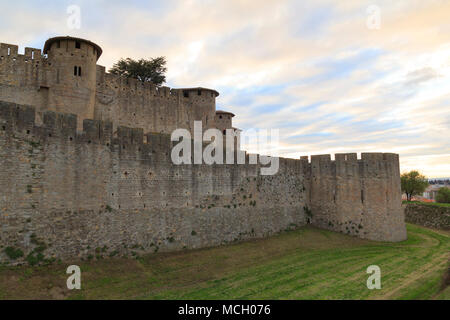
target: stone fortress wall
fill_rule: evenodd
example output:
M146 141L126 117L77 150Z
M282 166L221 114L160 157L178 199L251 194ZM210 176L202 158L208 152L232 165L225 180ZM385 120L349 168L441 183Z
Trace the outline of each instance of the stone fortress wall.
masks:
M18 50L8 50L2 45L0 70L0 262L19 263L24 260L71 259L135 254L213 246L256 237L262 237L308 224L372 240L399 241L407 239L401 202L399 163L398 155L386 153L363 153L360 160L353 154L337 154L334 161L327 155L290 159L280 158L280 169L276 175L266 176L260 174L260 165L174 165L170 158L172 143L168 134L174 128L183 127L192 130L193 120L203 120L204 126L222 129L233 124L227 113L215 113L215 91L201 88L172 90L121 78L105 73L103 67L95 66L96 80L95 102L91 98L91 91L83 89L67 102L52 89L53 73L46 64L55 63L45 59L34 49L27 49L25 56L14 55ZM23 251L23 256L11 261L4 248ZM79 63L82 76L89 71L89 64ZM91 119L85 118L91 111L96 115ZM94 45L91 60L98 54ZM53 42L59 50L65 44ZM60 78L61 90L67 84ZM144 114L153 121L143 121ZM77 114L60 111L75 110ZM60 101L53 105L48 101Z
M2 101L12 102L36 107L38 124L42 119L42 112L49 111L77 114L79 120L77 126L78 130L82 130L82 120L93 119L112 121L114 129L119 125L145 129L144 132L169 133L178 128L184 128L192 130L194 121L202 121L204 129L215 128L215 99L219 94L215 90L203 88L172 89L168 87L158 87L151 83L145 83L105 72L105 67L95 64L101 53L101 48L87 40L68 37L58 37L47 40L43 55L40 49L25 48L25 55L18 54L18 46L0 43L0 96Z
M173 165L170 156L171 143L169 135L148 133L144 135L143 130L119 126L114 134L111 122L84 119L82 133L76 130L76 116L48 111L43 113L43 124L35 125L35 108L0 102L0 183L2 187L0 206L1 246L19 248L27 254L33 254L37 244L45 244L45 257L67 259L94 256L101 249L104 255L131 254L137 251L148 252L165 251L212 246L255 237L262 237L310 223L317 226L372 240L397 241L407 239L400 196L398 156L394 154L363 153L361 161L356 159L356 154L340 154L332 162L329 155L298 159L280 159L280 171L272 176L260 175L259 165ZM0 259L6 261L6 256L2 251Z

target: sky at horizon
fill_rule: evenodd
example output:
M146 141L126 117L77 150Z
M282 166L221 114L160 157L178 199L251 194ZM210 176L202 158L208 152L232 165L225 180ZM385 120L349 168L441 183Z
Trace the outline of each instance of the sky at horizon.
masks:
M217 108L235 113L234 126L242 129L259 128L280 130L280 156L297 158L303 155L349 152L392 152L400 154L401 172L417 169L430 178L450 176L450 0L344 1L244 0L128 1L108 0L50 1L0 0L0 41L19 45L21 53L27 47L42 48L45 40L52 36L69 35L88 39L103 47L103 54L98 63L108 68L121 57L144 58L166 56L168 61L167 85L171 87L206 87L218 90ZM81 25L79 29L69 28L67 22L70 15L67 10L73 4L81 9Z

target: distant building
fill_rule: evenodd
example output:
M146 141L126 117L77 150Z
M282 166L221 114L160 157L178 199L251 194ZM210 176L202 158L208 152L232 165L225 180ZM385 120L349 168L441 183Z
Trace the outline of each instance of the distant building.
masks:
M427 188L422 195L422 197L426 199L431 200L434 202L436 198L436 196L440 188L445 187L449 188L447 187L449 186L439 184L435 184L427 187Z

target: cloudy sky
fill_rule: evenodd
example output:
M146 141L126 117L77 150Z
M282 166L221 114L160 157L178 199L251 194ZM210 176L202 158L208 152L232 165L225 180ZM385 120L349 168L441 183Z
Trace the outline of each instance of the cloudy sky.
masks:
M46 1L0 0L0 41L19 45L22 51L25 46L41 48L48 37L59 35L79 36L97 42L105 51L98 64L109 67L121 57L146 58L164 55L168 60L167 85L171 87L203 86L217 89L220 93L216 107L236 113L234 125L242 129L257 128L276 128L280 130L281 155L296 158L302 155L347 152L394 152L400 154L401 170L419 169L429 177L450 177L450 0L342 1L226 0L222 1L204 0L125 1L111 0ZM67 8L76 4L81 10L81 29L69 29Z

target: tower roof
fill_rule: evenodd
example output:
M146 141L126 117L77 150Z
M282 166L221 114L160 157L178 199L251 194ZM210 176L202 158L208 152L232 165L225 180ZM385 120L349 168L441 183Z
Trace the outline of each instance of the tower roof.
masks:
M175 90L190 91L195 91L202 90L209 91L215 94L216 97L219 96L219 92L213 89L206 88L202 87L195 87L191 88L178 88Z
M43 49L43 53L46 54L50 48L50 47L54 42L58 41L67 40L78 41L83 42L92 46L96 49L97 53L97 59L99 59L102 53L102 50L100 46L90 41L85 39L67 36L57 36L59 37L54 37L49 39L46 41Z
M228 114L232 116L233 117L236 115L230 112L221 110L217 110L216 113L217 114Z

